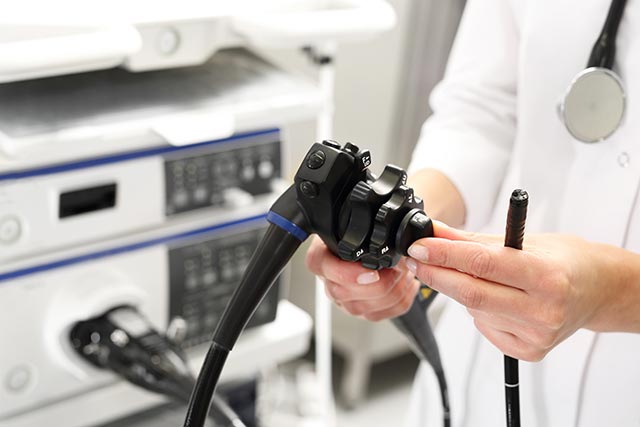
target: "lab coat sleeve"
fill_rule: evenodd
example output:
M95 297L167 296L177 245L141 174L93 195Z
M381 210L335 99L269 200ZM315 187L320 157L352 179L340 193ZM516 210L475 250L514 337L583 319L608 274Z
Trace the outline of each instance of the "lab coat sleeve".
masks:
M419 142L415 149L409 170L414 171L425 168L437 169L446 175L461 193L467 210L465 228L478 229L487 223L507 167L516 130L516 95L519 34L511 0L468 0L443 81L434 89L430 101L434 113L423 125Z

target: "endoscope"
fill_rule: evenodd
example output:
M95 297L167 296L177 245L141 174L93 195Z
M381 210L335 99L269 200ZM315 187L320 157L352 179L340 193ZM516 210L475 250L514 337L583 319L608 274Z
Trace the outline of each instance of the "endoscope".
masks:
M376 270L395 266L413 242L421 238L434 236L432 222L423 210L424 203L406 183L407 175L403 169L388 164L378 178L368 168L371 163L371 153L347 142L343 147L335 141L324 141L313 145L304 158L291 185L272 206L267 216L270 225L254 253L238 287L235 291L219 322L192 393L184 427L203 427L211 400L227 357L257 306L300 245L313 233L317 234L334 254L347 261L359 262L367 268ZM437 294L423 284L407 314L393 319L393 323L408 337L413 350L433 367L439 383L443 409L443 423L445 427L451 425L447 385L434 335L425 311Z

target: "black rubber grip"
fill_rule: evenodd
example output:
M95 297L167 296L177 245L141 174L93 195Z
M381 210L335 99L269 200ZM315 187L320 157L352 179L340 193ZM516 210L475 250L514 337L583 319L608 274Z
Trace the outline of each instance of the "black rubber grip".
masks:
M517 189L512 192L507 219L507 222L505 236L505 246L508 247L521 250L523 245L525 226L527 214L528 203L529 199L528 194L525 190Z

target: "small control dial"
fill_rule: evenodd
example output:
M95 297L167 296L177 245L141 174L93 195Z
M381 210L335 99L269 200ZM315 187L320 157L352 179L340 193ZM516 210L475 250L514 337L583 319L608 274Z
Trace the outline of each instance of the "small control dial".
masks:
M170 55L176 52L180 45L180 37L178 33L175 29L171 28L166 28L161 30L158 36L157 43L157 48L160 53L164 55Z
M13 216L7 216L0 219L0 244L11 244L16 242L20 237L22 233L22 227L20 221L17 217Z
M12 393L17 393L24 392L34 381L34 369L28 365L20 365L12 368L5 377L4 385L6 390Z

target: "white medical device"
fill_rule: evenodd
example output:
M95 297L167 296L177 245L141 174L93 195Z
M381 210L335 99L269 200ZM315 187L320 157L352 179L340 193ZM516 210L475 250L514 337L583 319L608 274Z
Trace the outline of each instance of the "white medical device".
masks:
M0 329L0 343L11 343L0 354L0 424L9 427L49 426L52 419L63 420L65 427L80 427L105 423L163 402L162 398L137 389L86 363L71 348L67 335L74 322L90 318L119 305L133 305L160 330L186 325L184 346L195 369L199 365L210 334L265 223L263 218L275 195L281 194L287 163L288 126L315 119L326 103L326 93L311 81L278 68L246 49L259 47L294 48L362 39L393 26L395 14L383 0L227 1L164 3L145 1L135 2L114 1L107 5L89 5L85 2L23 2L0 20L0 200L0 320L16 327ZM227 379L241 378L305 352L311 332L310 316L271 293L253 320L255 326L242 337L229 364Z

